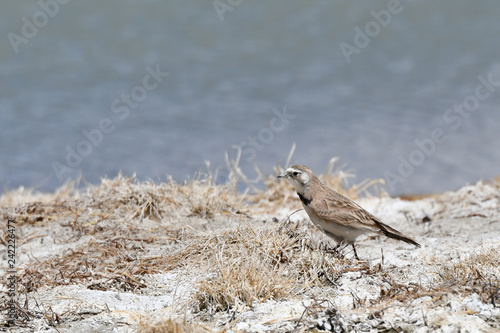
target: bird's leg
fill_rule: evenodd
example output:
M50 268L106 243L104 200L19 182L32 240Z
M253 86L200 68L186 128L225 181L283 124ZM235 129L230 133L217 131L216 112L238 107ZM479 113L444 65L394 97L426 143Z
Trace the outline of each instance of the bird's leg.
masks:
M354 251L355 258L359 261L360 260L357 254L356 248L354 244L355 243L351 244Z
M337 251L339 247L339 245L338 245L334 247L330 247L329 248L328 243L320 243L324 245L324 249L326 253L335 253L339 252Z
M333 248L332 253L336 253L339 258L345 258L344 254L343 256L343 250L350 244L346 244L343 240L339 242L338 242L336 246Z
M325 252L331 254L333 254L336 258L341 259L345 258L344 257L342 253L342 249L340 249L343 244L342 243L338 243L336 246L332 247L326 247L325 245Z
M332 250L332 252L339 252L339 249L341 245L341 243L338 243Z

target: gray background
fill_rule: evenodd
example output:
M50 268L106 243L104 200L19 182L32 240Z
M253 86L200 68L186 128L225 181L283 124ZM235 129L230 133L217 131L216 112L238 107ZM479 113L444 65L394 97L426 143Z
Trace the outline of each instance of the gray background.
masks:
M434 128L442 128L449 138L400 182L388 188L392 194L423 193L453 189L470 182L497 176L500 154L498 149L500 92L496 90L455 129L442 119L446 111L474 94L480 76L492 75L500 82L499 31L500 6L494 1L402 1L386 27L382 27L348 62L341 51L341 42L354 45L356 26L363 30L374 18L369 11L387 10L390 1L244 1L219 16L212 1L123 1L72 0L55 8L54 1L44 1L52 12L45 23L39 1L2 1L0 51L0 190L23 186L52 191L69 177L83 176L86 181L97 184L102 176L114 177L121 169L127 176L136 173L139 178L163 181L168 173L181 181L204 169L205 161L210 160L213 168L224 167L224 151L234 158L233 145L242 145L250 135L262 139L254 160L242 159L241 168L252 177L253 162L269 173L278 162L284 162L294 141L298 146L292 162L305 163L318 172L323 172L330 158L336 156L359 176L353 182L368 178L385 178L388 171L397 174L401 158L407 159L417 148L415 141L429 138ZM54 173L53 163L66 164L67 147L75 149L85 138L81 131L98 128L101 119L110 119L114 127L77 166L60 178ZM158 67L170 74L122 119L113 111L112 102L142 84L148 67ZM27 20L33 23L34 15L41 28L15 51L8 34L22 36ZM285 108L294 118L280 131L269 132L274 109L281 111Z

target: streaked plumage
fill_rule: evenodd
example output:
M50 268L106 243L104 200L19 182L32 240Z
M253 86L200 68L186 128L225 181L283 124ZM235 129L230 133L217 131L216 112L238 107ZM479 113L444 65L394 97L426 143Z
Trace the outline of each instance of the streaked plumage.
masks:
M340 244L344 243L352 245L355 256L358 260L356 249L354 244L357 237L363 234L371 232L384 234L389 237L403 241L414 245L420 247L416 241L385 224L376 217L347 197L329 188L319 180L309 168L303 165L293 165L277 178L286 178L294 187L300 199L305 210L313 223L325 233L333 238Z

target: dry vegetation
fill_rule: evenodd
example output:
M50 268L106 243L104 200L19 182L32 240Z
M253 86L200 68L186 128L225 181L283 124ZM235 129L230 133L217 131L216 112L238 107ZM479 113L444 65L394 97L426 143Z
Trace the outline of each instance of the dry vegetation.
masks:
M22 189L4 194L0 199L0 212L3 220L14 219L17 223L17 246L22 258L18 267L18 326L28 328L33 321L40 320L52 327L95 315L75 309L64 312L54 312L51 306L40 306L36 293L63 286L77 285L89 290L112 291L145 295L153 291L148 279L154 275L184 271L194 275L192 292L181 300L173 313L159 320L142 316L135 326L142 332L203 332L235 329L239 315L269 301L297 300L304 310L286 325L296 330L315 329L348 330L369 319L377 321L379 329L384 328L383 314L393 306L408 306L419 299L429 298L432 305L447 294L478 295L483 303L498 307L500 303L499 275L500 255L498 247L487 247L483 250L451 260L436 255L422 259L433 278L423 283L410 265L403 267L385 262L355 261L334 250L314 236L318 234L304 219L291 223L286 217L273 218L276 211L285 208L290 211L299 206L288 183L275 181L274 175L264 175L258 171L260 181L267 187L258 190L240 171L237 160L228 162L231 171L226 185L217 185L211 173L180 184L168 179L165 183L139 182L133 177L118 176L114 179L103 179L101 185L89 187L85 193L68 184L54 194L41 194ZM346 181L350 175L337 168L333 159L322 179L330 186L354 198L375 188L380 197L386 197L382 181L367 181L349 188ZM372 294L360 295L353 289L348 293L354 310L363 309L366 319L357 321L342 311L335 297L347 294L341 286L346 279L354 283L372 281L376 286ZM22 251L25 246L32 248L42 241L47 243L49 253L34 255L28 250ZM251 190L244 193L236 192L238 182L246 182ZM431 216L434 220L446 213L446 209L436 209ZM2 313L6 308L6 294L2 289ZM6 245L6 231L2 228L0 235L2 243ZM500 197L497 184L489 196Z
M464 295L471 294L478 294L483 302L491 304L495 307L500 306L500 249L497 247L481 250L481 252L468 255L463 259L455 261L445 261L441 258L436 258L436 271L439 276L435 290L442 292L450 292L459 293Z
M194 325L190 324L183 320L177 319L170 319L162 320L156 323L150 323L150 321L144 318L139 325L139 332L142 333L206 333L212 331L207 328L200 325Z

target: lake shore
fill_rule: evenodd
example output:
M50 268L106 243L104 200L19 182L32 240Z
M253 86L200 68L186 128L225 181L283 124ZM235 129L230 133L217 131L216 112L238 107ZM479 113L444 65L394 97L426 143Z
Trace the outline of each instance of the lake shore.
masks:
M354 260L350 247L340 252L331 250L335 244L309 223L304 211L290 215L302 206L288 185L266 176L262 179L267 188L245 194L237 193L235 184L224 186L212 184L210 177L179 184L172 181L156 184L119 176L81 192L68 186L50 194L38 194L24 188L0 196L0 209L3 221L15 220L18 319L10 331L41 330L68 332L212 332L285 332L326 331L491 332L500 330L500 183L483 182L463 187L459 190L411 200L390 197L382 192L377 195L356 197L364 186L342 189L341 179L326 175L324 181L355 198L358 203L391 226L416 239L423 246L418 248L376 235L361 237L357 247L361 261ZM6 280L8 235L6 227L2 232L2 280ZM2 313L6 313L7 290L5 282L2 286Z

